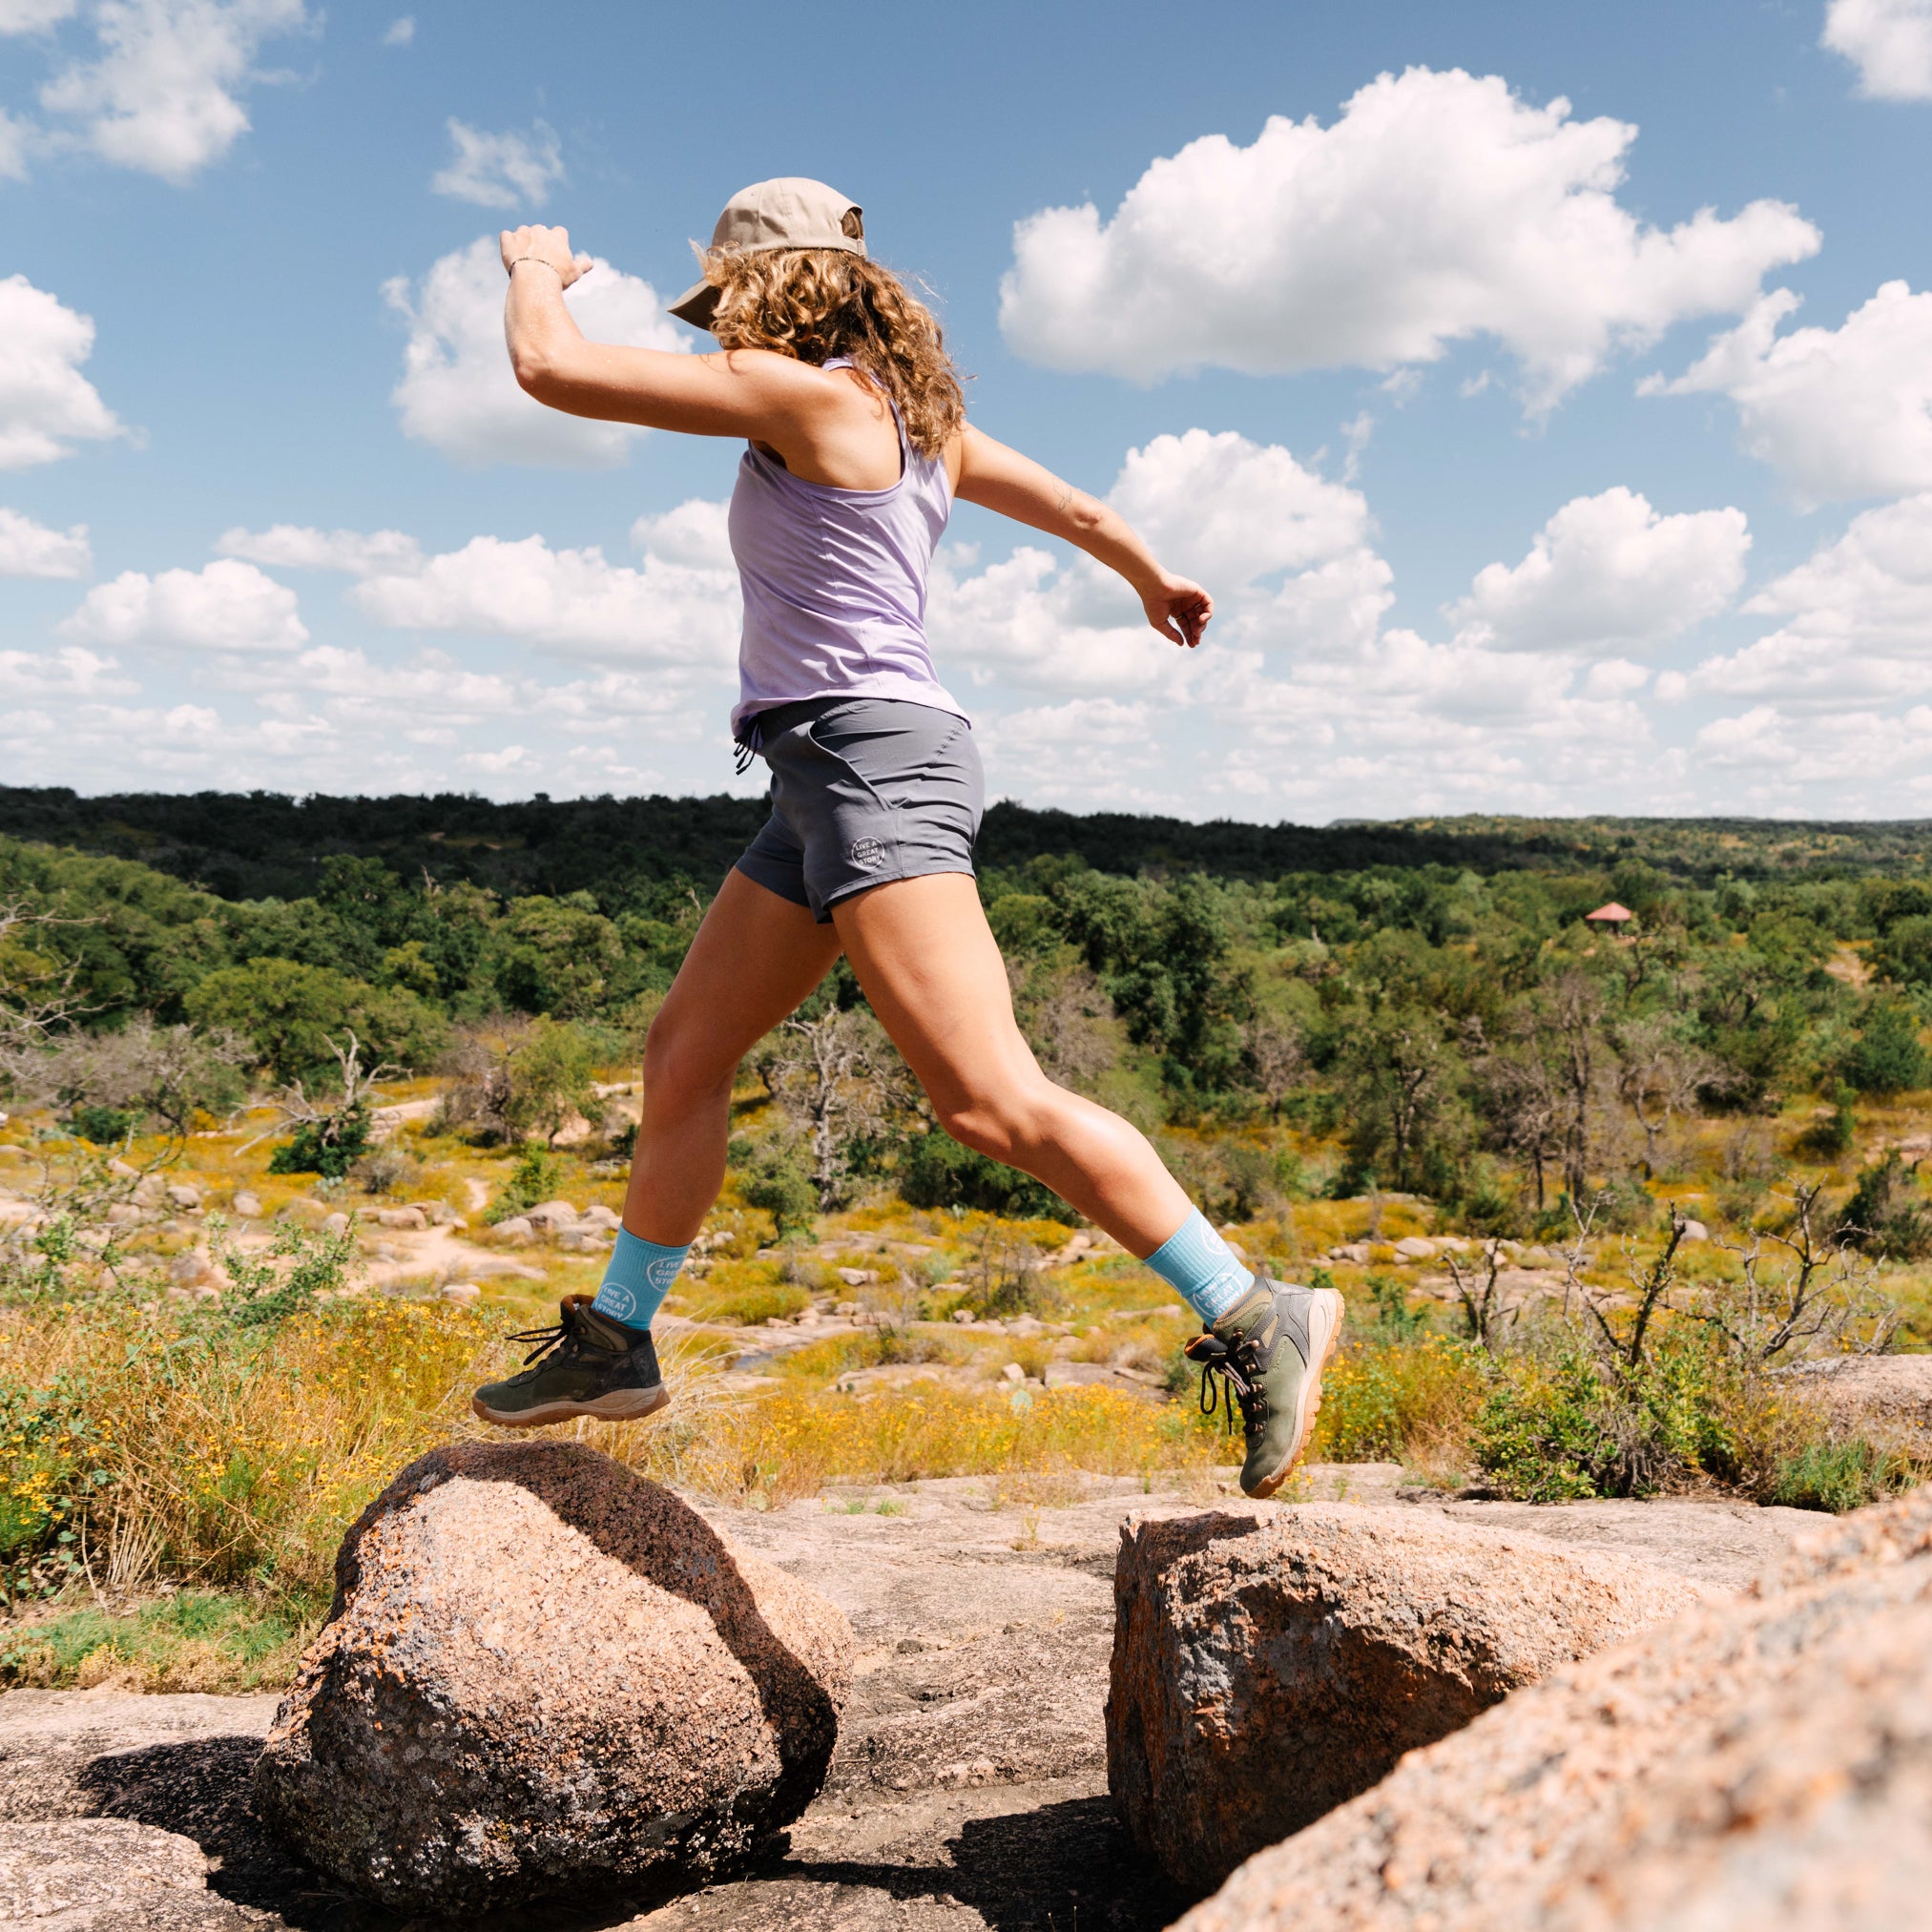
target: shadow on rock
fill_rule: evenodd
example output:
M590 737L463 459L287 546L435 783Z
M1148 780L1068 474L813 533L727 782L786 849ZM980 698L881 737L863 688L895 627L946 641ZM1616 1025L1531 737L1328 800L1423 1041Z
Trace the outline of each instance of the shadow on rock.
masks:
M1106 1797L1066 1799L1035 1808L967 1819L946 1845L951 1862L928 1864L791 1858L768 1866L758 1876L779 1886L767 1910L750 1900L732 1898L728 1915L716 1919L740 1932L812 1924L822 1908L825 1925L871 1925L867 1901L911 1906L923 1901L969 1907L994 1932L1158 1932L1189 1902L1155 1867L1135 1853ZM915 1915L879 1920L881 1924L922 1926L926 1922Z

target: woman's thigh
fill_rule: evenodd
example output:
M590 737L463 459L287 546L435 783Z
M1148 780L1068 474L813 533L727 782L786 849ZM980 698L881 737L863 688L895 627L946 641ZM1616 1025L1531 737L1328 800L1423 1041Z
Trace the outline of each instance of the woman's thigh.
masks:
M839 902L833 908L833 924L872 1008L944 1117L1044 1083L1044 1077L1014 1019L1006 966L985 916L971 875L944 873L894 882Z
M806 999L840 954L841 943L835 927L817 924L809 911L733 869L712 904L654 1024L646 1063L679 1085L707 1086L728 1077L748 1049Z

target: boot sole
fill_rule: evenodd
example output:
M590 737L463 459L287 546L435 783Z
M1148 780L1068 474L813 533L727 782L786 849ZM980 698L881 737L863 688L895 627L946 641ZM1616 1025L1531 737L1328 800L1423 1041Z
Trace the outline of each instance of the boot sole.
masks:
M1319 1407L1321 1377L1337 1346L1345 1310L1341 1296L1335 1290L1317 1290L1310 1312L1310 1340L1315 1352L1310 1371L1303 1383L1298 1412L1298 1424L1293 1450L1269 1477L1245 1493L1258 1500L1269 1498L1283 1485L1299 1460L1313 1430ZM1319 1323L1326 1321L1325 1335L1320 1332Z
M478 1397L472 1398L471 1410L479 1419L497 1426L514 1429L536 1427L579 1418L612 1421L639 1421L668 1406L671 1399L668 1390L661 1384L648 1389L622 1389L584 1401L557 1401L515 1412L492 1410Z

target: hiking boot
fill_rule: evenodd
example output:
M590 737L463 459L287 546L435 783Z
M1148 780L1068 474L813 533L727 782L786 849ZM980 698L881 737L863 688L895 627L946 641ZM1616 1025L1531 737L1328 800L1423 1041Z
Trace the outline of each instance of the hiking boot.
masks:
M1186 1355L1202 1367L1201 1410L1212 1416L1217 1403L1215 1376L1225 1384L1218 1399L1227 1402L1231 1428L1234 1402L1241 1408L1247 1446L1240 1486L1248 1497L1268 1498L1283 1484L1308 1441L1319 1404L1321 1373L1335 1346L1343 1316L1342 1298L1334 1290L1278 1283L1260 1275L1238 1304L1186 1345Z
M592 1296L572 1295L561 1299L559 1322L553 1327L513 1335L511 1340L536 1342L521 1372L477 1389L470 1407L481 1420L510 1428L531 1427L584 1416L606 1420L639 1420L665 1406L671 1398L663 1385L650 1332L627 1328L593 1310Z

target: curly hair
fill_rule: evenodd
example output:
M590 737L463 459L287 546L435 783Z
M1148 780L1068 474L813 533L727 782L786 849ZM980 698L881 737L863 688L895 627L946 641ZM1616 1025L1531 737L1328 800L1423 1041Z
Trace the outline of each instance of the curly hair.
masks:
M934 316L888 269L853 252L839 249L757 250L716 248L700 252L701 273L720 293L710 327L722 347L768 349L818 366L836 357L845 357L887 390L900 410L909 443L926 457L935 457L965 421L963 387Z

